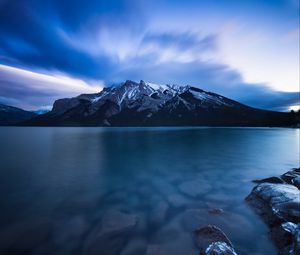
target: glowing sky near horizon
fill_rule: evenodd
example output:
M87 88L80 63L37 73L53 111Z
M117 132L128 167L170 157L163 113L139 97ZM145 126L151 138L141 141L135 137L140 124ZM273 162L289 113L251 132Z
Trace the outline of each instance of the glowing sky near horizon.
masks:
M0 8L0 102L30 109L38 109L51 105L55 99L72 96L82 93L92 93L98 91L104 86L130 79L137 81L141 79L152 82L163 83L189 84L219 93L255 107L278 110L288 109L299 104L299 1L295 0L206 0L202 1L158 0L153 1L137 0L92 0L88 2L81 0L47 0L43 1L27 0L22 1L12 0L1 0Z

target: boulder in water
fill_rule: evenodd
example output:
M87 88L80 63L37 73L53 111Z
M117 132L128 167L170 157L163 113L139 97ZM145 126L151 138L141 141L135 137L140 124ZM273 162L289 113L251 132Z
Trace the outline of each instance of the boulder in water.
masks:
M279 250L279 254L300 254L300 192L299 187L300 173L300 169L293 169L277 178L283 180L283 183L274 182L275 177L263 179L258 185L254 187L252 191L248 196L246 200L264 220L270 228L270 234Z
M195 230L195 241L197 246L200 250L200 255L236 255L231 242L222 230L215 226L211 225L208 225Z

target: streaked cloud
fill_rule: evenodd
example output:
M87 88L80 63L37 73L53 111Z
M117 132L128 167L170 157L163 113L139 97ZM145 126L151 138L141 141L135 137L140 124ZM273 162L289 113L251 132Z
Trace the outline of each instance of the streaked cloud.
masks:
M47 0L43 1L25 0L21 1L11 0L2 0L0 6L0 73L1 81L0 100L19 100L19 106L32 108L51 104L53 100L59 97L66 97L78 93L94 91L96 83L102 86L128 79L138 80L142 79L154 82L165 83L190 84L228 96L256 107L272 109L288 109L289 105L296 105L295 96L299 90L299 13L293 0L203 1L192 0L184 2L177 0L157 0L153 1L135 0L91 0L88 4L82 0Z
M4 65L0 65L1 102L6 103L10 103L15 106L24 107L28 109L44 108L44 107L52 104L54 100L61 98L63 94L66 97L76 96L82 93L95 93L101 91L103 85L103 81L92 81L88 82L61 74L44 74L12 67Z

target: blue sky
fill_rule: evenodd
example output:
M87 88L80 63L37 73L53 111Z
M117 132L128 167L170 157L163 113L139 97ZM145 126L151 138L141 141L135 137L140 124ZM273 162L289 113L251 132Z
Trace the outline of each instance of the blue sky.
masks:
M299 0L246 0L240 1L210 0L204 1L155 0L151 1L135 0L101 1L65 0L0 0L0 102L22 107L26 109L37 109L51 106L55 99L100 91L105 86L129 79L137 81L141 79L152 82L191 85L221 94L255 107L277 110L287 110L292 106L296 108L299 104Z

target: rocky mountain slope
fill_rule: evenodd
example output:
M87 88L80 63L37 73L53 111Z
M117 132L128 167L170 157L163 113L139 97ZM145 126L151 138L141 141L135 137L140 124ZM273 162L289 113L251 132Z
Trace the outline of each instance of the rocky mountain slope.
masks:
M2 104L0 104L0 126L7 125L14 125L21 122L28 120L36 116L36 114L32 112L23 110L15 107Z
M160 85L141 81L137 83L129 80L119 85L105 88L100 93L92 94L83 94L73 98L58 99L54 104L51 112L36 117L25 123L25 125L58 126L201 126L205 125L216 126L286 126L294 124L295 120L289 113L281 113L256 109L247 106L217 94L204 91L198 88L189 86L167 85Z

